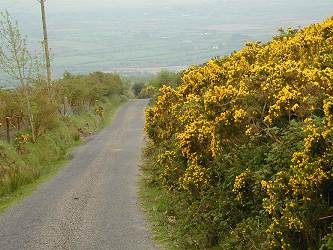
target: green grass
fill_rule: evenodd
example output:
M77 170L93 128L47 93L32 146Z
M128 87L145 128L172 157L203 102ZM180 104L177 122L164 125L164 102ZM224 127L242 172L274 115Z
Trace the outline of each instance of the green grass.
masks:
M183 249L176 243L180 242L176 239L182 236L181 235L178 230L179 226L173 223L170 220L174 214L173 212L178 209L178 204L171 193L169 193L162 188L156 178L158 170L155 160L156 153L153 147L148 144L144 150L140 168L139 191L139 197L141 205L144 210L153 234L153 239L163 248L173 250Z
M31 194L37 189L39 185L49 180L53 177L68 163L69 155L77 146L82 144L85 141L78 138L77 127L81 127L85 135L89 135L98 131L110 124L115 113L118 108L125 100L119 97L114 97L104 103L105 112L104 119L100 119L95 113L86 113L79 116L73 116L59 123L58 127L46 133L38 139L37 143L33 144L28 144L25 148L26 152L21 154L15 151L14 145L0 142L0 168L4 173L0 182L0 214L7 209Z
M167 220L166 211L168 211L170 202L170 197L166 193L166 192L157 186L147 183L143 176L140 181L140 198L141 204L145 212L147 217L153 233L153 239L162 246L163 249L177 250L181 249L176 243L173 239L175 237L174 230L171 225L168 224Z
M49 170L47 174L41 176L37 179L31 183L18 187L15 191L0 198L0 213L3 213L7 209L14 205L18 202L22 200L26 197L31 195L38 187L40 185L49 180L53 177L65 166L68 161L69 160L60 160L58 161L53 163L48 166L48 170Z

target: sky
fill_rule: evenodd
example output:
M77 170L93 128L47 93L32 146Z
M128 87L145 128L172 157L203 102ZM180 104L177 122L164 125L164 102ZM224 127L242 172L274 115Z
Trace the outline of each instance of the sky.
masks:
M172 69L185 67L189 65L202 63L213 57L226 55L241 48L246 41L269 41L280 27L302 27L309 24L323 21L333 14L333 0L327 0L155 0L46 0L46 7L50 44L53 56L53 70L58 77L66 70L76 73L85 73L98 70L105 71L130 72L154 72L164 68ZM29 45L34 48L38 47L42 38L39 4L37 0L0 0L0 11L8 10L13 18L17 19L23 33L28 37Z
M149 6L178 5L182 5L198 3L202 3L209 2L215 0L181 0L183 1L175 0L162 0L164 1L152 0L97 0L99 1L93 0L46 0L48 5L53 8L68 8L73 7L81 9L88 8L98 8L102 6L107 8L118 7L124 7L129 8L127 7ZM7 8L13 6L17 7L24 6L31 6L31 3L38 1L36 0L2 0L2 7ZM229 2L234 0L220 0L224 2Z

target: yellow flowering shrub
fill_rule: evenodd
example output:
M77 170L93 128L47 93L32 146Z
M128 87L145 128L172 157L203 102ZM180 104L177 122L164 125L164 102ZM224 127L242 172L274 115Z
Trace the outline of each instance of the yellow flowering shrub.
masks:
M102 118L103 117L105 112L103 107L101 106L97 106L95 109L95 113L101 117Z
M24 148L24 147L27 143L32 142L32 139L30 134L26 133L24 134L18 134L15 138L15 144L16 148L19 152L23 152Z
M208 182L207 171L203 166L201 166L197 163L197 159L193 159L186 170L184 174L180 179L181 186L186 190L197 189L199 189L206 186Z
M178 98L177 92L170 87L165 86L161 90L162 95L158 97L157 101L155 106L150 109L146 110L146 121L149 126L146 126L146 131L149 136L152 140L156 142L166 140L170 138L174 133L177 126L177 121L174 116L172 106L173 108L173 102L176 102Z
M332 172L333 146L333 67L333 18L329 18L324 23L311 25L298 31L290 29L285 35L278 36L268 43L255 42L249 43L242 49L226 57L212 60L201 66L193 66L183 72L182 84L175 88L163 87L155 104L146 111L146 132L156 146L162 148L159 165L163 169L160 180L167 190L189 191L195 194L223 186L236 200L244 205L244 199L252 195L252 203L266 213L268 222L266 232L272 248L281 249L310 248L317 245L319 235L312 232L322 230L314 222L328 211L325 195L332 190L326 186L333 180ZM289 153L289 157L282 169L276 169L268 164L267 156L273 144L277 147L285 147L283 151L290 151L289 145L283 145L283 136L292 122L295 122L304 133L306 138L296 138L292 143L297 150ZM218 170L217 165L234 166L239 162L248 162L249 169L242 171L242 167ZM247 146L254 144L253 150L258 149L259 155L241 157ZM248 192L255 183L261 183L262 194ZM231 156L235 157L232 163L219 162ZM233 185L224 184L233 179Z
M247 171L242 172L240 175L236 176L234 184L233 189L232 191L235 193L237 201L243 204L248 195L252 192L251 191L253 183L253 177L251 171L248 169L245 170Z
M288 237L286 235L289 230L294 232L303 233L307 223L309 223L309 219L304 212L310 207L314 207L324 201L322 188L323 184L332 178L332 143L328 138L332 137L330 120L331 118L331 106L330 102L325 102L324 108L326 117L321 124L317 125L311 118L306 119L304 130L308 135L304 140L304 150L293 153L292 162L289 172L280 172L275 175L274 180L268 181L262 181L262 187L267 193L268 197L264 199L264 208L272 217L272 222L267 230L271 237L271 241L272 247L280 247L284 249L290 249L290 246L286 245L288 241Z
M164 187L168 190L170 191L174 190L179 189L179 184L178 180L180 175L181 175L179 167L177 166L177 162L176 153L173 151L166 151L164 152L159 155L157 160L158 164L162 165L163 166L163 170L160 174L159 179Z

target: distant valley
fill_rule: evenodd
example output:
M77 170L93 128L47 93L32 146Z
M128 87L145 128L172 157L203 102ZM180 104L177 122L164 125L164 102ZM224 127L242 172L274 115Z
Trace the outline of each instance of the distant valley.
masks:
M256 0L251 2L242 0L226 1L192 1L194 3L180 4L176 7L167 2L151 4L147 1L146 5L132 5L128 7L124 4L113 5L102 0L100 4L91 4L89 8L84 8L90 1L77 3L76 7L68 5L65 1L60 0L55 2L48 1L47 8L50 41L53 57L53 69L56 76L60 76L66 70L76 73L84 73L99 70L109 72L114 71L126 74L136 74L153 73L162 68L171 69L181 69L189 65L201 63L212 57L226 55L242 47L245 41L253 40L268 41L279 27L296 27L323 20L333 13L333 1L323 0L321 5L309 0L303 1L297 0L292 2L284 0L278 1L270 1ZM28 4L21 0L2 0L0 4L1 10L6 9L18 20L33 47L38 47L42 38L38 4ZM242 3L235 9L234 1Z

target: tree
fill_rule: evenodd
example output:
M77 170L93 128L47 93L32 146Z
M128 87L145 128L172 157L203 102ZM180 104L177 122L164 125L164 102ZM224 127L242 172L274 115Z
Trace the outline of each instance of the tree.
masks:
M33 141L36 139L35 133L34 118L29 91L29 82L30 82L41 77L38 56L33 56L29 51L27 47L26 38L22 36L17 21L13 21L9 13L7 12L0 12L0 70L14 80L19 82L23 90L24 96L25 106L27 110Z
M140 82L135 83L132 87L132 90L135 96L138 97L144 87L144 83Z

